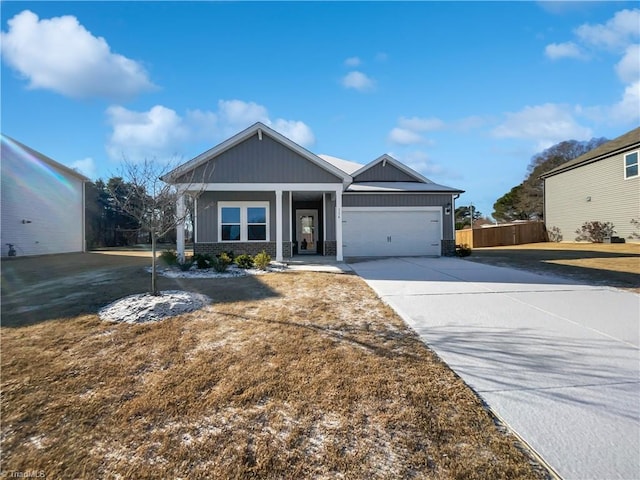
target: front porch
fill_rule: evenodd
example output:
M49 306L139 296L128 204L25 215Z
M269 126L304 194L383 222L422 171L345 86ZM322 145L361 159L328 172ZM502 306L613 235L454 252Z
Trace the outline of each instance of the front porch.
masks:
M263 184L230 185L222 184L190 185L188 190L182 191L178 199L177 210L180 218L184 217L184 194L190 194L195 197L194 234L194 253L207 253L216 255L225 252L254 255L265 250L276 262L299 257L320 255L339 261L343 261L342 246L342 200L343 184L312 184L283 185ZM184 229L179 226L177 232L177 251L180 256L184 256ZM201 187L201 192L193 187Z

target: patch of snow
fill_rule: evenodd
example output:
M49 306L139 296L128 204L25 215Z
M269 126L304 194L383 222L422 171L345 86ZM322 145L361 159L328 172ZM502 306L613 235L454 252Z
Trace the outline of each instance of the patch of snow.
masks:
M158 321L170 317L197 310L211 303L211 298L198 293L174 290L168 290L156 295L148 293L132 295L118 300L102 308L98 313L101 320L114 322L129 323L142 323Z
M242 269L232 264L225 272L217 272L214 268L202 269L198 269L195 264L188 271L183 271L176 267L157 268L157 273L168 278L231 278L242 277L250 275L261 275L274 272L284 272L287 268L287 264L276 262L272 262L265 271L254 268L248 269ZM147 267L146 271L151 272L151 267Z

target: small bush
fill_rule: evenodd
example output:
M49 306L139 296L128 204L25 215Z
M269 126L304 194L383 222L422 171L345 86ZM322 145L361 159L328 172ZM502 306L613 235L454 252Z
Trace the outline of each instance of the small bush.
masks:
M586 222L574 232L578 235L575 240L578 241L588 241L594 243L603 243L605 238L611 237L615 234L614 225L610 222L590 221L592 222Z
M211 266L213 267L215 271L221 273L225 272L232 263L232 258L226 253L224 252L216 257L212 258L211 262Z
M456 245L456 256L461 257L465 257L470 256L472 252L472 248L467 244L462 244L464 245Z
M162 252L161 253L159 257L162 262L168 266L171 266L176 265L178 258L176 251L172 250L166 250Z
M261 270L266 270L271 261L271 257L264 250L256 255L255 254L254 260L255 267Z
M250 255L246 254L242 254L236 257L235 258L235 262L239 268L247 269L252 268L254 264L254 260L253 259Z
M549 241L558 243L562 241L563 240L563 236L559 227L553 226L547 232Z
M194 257L198 269L207 269L213 267L214 257L211 256L213 255L208 254L196 254Z
M633 218L630 222L634 229L634 230L628 238L631 239L640 239L640 220L634 219Z
M181 271L186 271L190 270L194 263L194 261L193 257L185 257L185 260L181 262L180 260L176 260L176 264L177 264Z

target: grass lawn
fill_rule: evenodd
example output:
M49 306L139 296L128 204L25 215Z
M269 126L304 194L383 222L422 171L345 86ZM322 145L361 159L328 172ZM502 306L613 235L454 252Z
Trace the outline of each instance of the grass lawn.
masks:
M586 283L627 289L640 293L640 243L612 244L566 243L547 242L512 246L476 248L468 260L495 265L519 268L543 274L547 273L575 279Z
M2 472L44 471L46 478L332 478L545 479L545 473L524 453L515 438L496 425L476 396L357 276L309 272L282 273L234 279L162 280L160 287L193 290L209 295L214 303L202 310L154 324L135 325L102 323L95 313L95 306L147 288L148 279L136 257L88 254L3 262L1 351L2 355ZM95 272L100 280L94 283L88 272Z

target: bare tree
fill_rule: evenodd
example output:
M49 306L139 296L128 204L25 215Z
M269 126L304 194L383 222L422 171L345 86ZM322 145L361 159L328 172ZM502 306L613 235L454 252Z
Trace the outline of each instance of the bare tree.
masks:
M176 228L182 228L184 222L189 216L188 211L178 212L176 207L178 198L180 193L175 185L164 182L161 178L173 169L167 164L162 165L146 158L143 162L134 162L125 159L123 163L120 176L128 185L124 196L121 191L115 191L107 186L107 190L113 202L121 210L135 219L139 224L141 231L148 233L151 239L152 253L151 291L154 296L159 294L157 286L157 264L156 257L158 240ZM202 192L190 192L192 197L200 194Z

